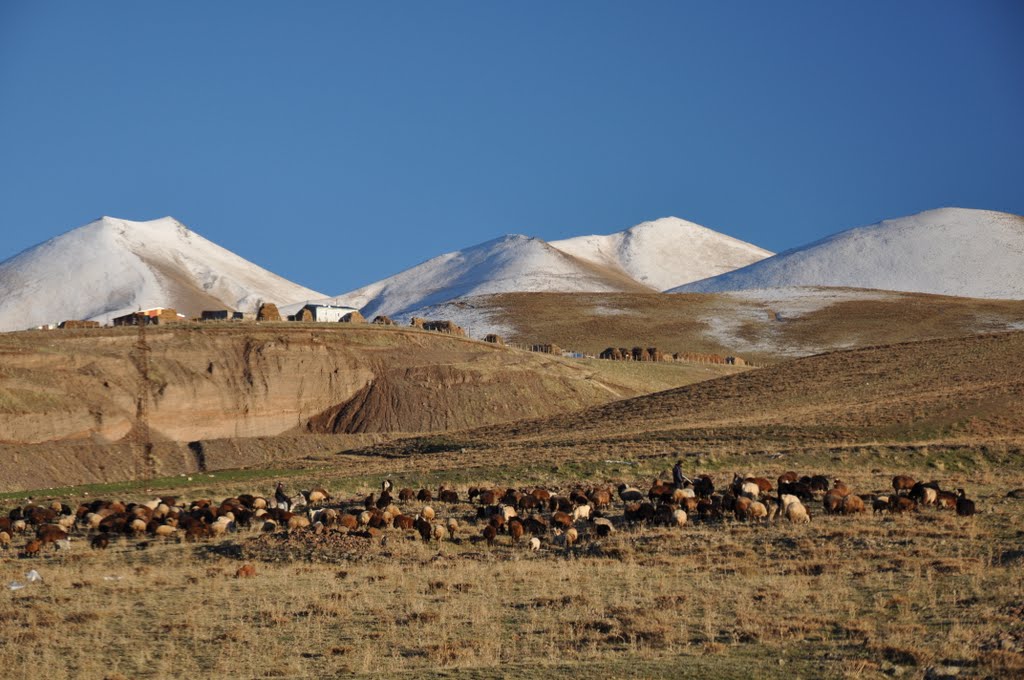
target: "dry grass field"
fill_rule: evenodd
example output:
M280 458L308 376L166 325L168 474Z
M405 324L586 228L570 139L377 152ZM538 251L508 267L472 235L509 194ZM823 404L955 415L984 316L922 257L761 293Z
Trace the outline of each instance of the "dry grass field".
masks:
M20 537L0 558L0 582L24 581L27 570L36 569L44 579L11 593L0 604L0 661L13 677L76 678L426 676L483 678L572 672L613 677L1010 677L1024 673L1024 500L1005 496L1024 483L1021 461L997 469L968 465L954 473L936 470L940 451L908 468L969 489L981 512L971 519L929 507L911 515L827 516L812 502L810 525L691 520L685 527L623 526L618 502L605 512L618 529L605 539L593 536L587 522L580 521L581 542L568 549L548 534L537 553L500 535L492 548L478 538L483 525L471 503L432 503L440 519L460 522L453 540L424 544L414 533L388 530L381 539L246 530L195 544L149 538L117 539L108 550L89 550L85 538L73 537L71 550L45 549L41 557L19 558ZM581 484L636 480L645 491L651 474L666 472L671 458L582 468L542 466L396 476L397 485L456 480L465 499L466 482L499 487L538 484L565 489ZM808 472L833 472L859 492L886 492L892 470L863 471L857 463L822 455ZM187 498L206 491L215 498L243 489L271 494L272 482L206 481L205 486L173 489ZM356 498L375 489L378 475L335 477L329 486L338 496ZM253 565L255 577L235 578L242 565ZM773 476L783 468L757 467L749 472ZM401 503L403 512L416 513L422 503ZM719 484L732 475L714 474Z

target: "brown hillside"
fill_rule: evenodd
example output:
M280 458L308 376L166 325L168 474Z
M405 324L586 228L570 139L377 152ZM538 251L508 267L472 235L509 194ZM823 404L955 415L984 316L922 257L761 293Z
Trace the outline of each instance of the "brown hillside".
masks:
M631 379L590 365L435 333L393 327L341 325L320 329L287 325L243 325L211 324L149 330L149 427L155 439L182 441L318 432L424 432L466 428L564 412L646 392L714 376L715 372L663 369L651 389L643 389L641 376ZM21 443L73 440L118 442L136 429L137 399L142 392L136 331L129 329L97 329L89 331L29 332L0 335L0 442Z
M864 348L795 360L754 371L617 402L571 414L451 435L486 458L503 449L506 456L537 452L550 459L561 455L579 457L685 449L773 450L812 446L941 441L1024 441L1024 333L1018 332Z
M524 345L543 342L595 354L607 347L655 346L664 351L736 354L763 363L843 349L1024 328L1024 301L972 299L920 294L848 289L810 289L801 294L751 291L737 294L517 293L475 297L458 303L480 309L495 325L512 331L507 340Z

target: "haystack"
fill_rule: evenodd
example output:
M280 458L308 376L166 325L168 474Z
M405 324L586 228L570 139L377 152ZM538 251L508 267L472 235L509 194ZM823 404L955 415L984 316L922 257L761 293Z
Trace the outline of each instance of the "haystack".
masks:
M257 315L257 321L281 321L282 319L276 304L272 303L263 303L259 308Z
M366 323L365 317L358 311L354 311L344 315L341 320L341 322L348 323Z

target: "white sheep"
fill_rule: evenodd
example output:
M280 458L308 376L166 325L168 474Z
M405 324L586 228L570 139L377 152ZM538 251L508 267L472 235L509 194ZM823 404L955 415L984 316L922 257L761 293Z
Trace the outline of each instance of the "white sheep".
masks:
M760 495L760 488L755 482L742 482L740 494L753 499L758 499Z
M539 551L541 544L541 540L537 537L532 537L529 542L529 549L534 552Z
M687 514L684 510L680 509L676 509L673 513L673 520L677 526L682 527L687 523Z
M577 506L573 511L572 516L574 521L586 520L591 518L592 506L589 504Z
M793 500L785 503L783 511L784 515L789 522L797 524L804 523L809 523L810 517L807 509L800 500L790 496Z

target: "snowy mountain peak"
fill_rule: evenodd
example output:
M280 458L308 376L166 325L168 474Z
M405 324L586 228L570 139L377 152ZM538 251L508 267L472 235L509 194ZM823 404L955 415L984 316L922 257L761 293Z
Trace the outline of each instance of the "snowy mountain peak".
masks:
M74 319L90 319L103 322L138 309L169 306L191 317L205 309L228 308L251 312L261 300L285 304L299 300L319 298L324 295L286 280L205 239L172 217L140 222L105 216L36 246L0 263L0 289L6 293L0 303L0 331L14 330Z
M591 235L550 242L553 246L576 257L605 266L617 268L641 283L658 290L663 290L712 276L756 262L773 253L689 221L674 217L665 217L656 220L643 222L623 231L607 235Z
M938 294L969 297L1024 299L1024 217L1001 212L955 208L941 208L844 231L732 272L676 288L669 292L716 292L756 289L806 287L849 287Z

